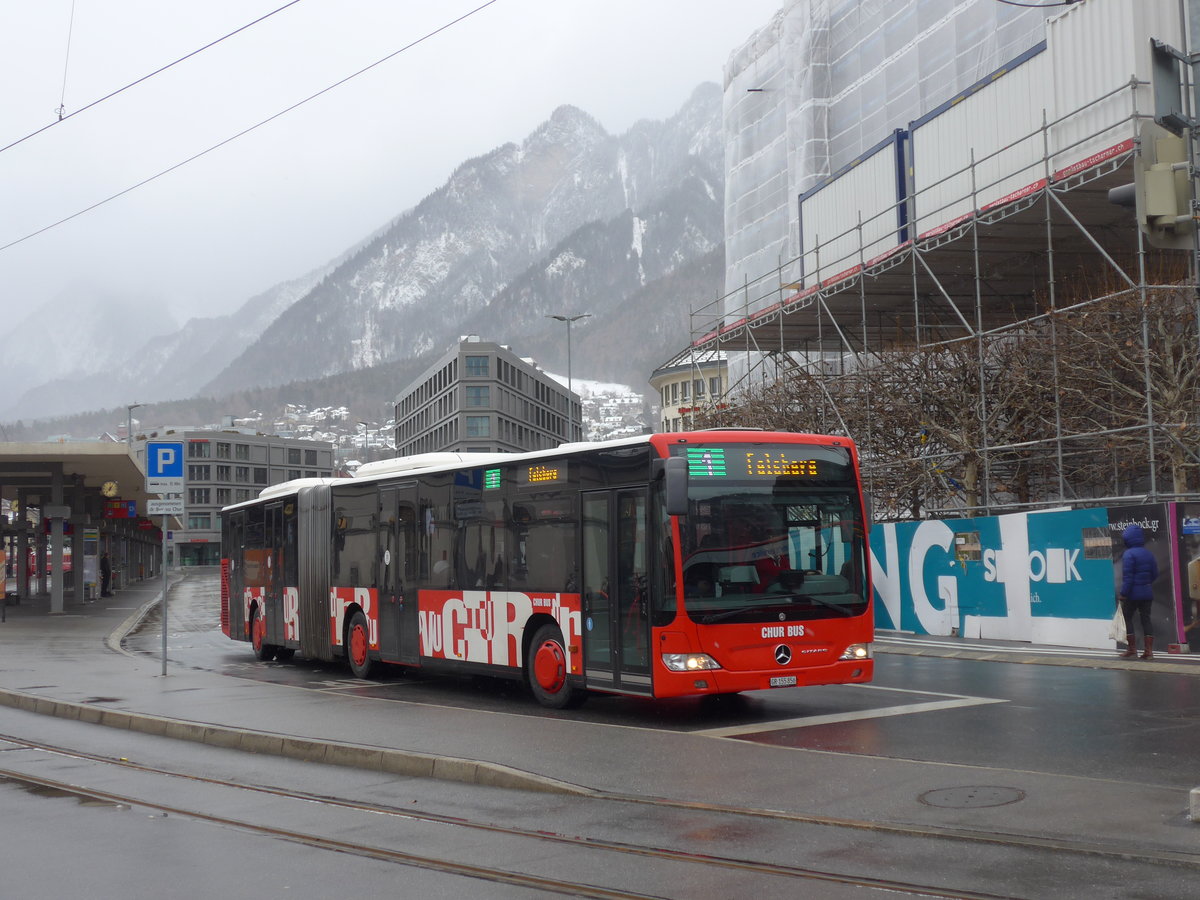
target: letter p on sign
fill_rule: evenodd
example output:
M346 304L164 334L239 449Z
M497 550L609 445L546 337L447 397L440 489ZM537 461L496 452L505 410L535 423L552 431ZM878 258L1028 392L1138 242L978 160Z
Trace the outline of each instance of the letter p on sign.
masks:
M179 442L147 442L146 455L147 477L153 479L174 478L183 479L183 445Z

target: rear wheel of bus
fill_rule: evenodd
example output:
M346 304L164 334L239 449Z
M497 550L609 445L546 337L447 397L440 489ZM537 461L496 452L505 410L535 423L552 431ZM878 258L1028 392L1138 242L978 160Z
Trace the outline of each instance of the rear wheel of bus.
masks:
M261 661L269 661L275 657L277 648L273 645L266 643L266 624L262 604L256 604L252 609L251 632L251 642L255 658Z
M354 613L346 628L345 643L347 660L354 676L361 679L368 679L373 667L373 662L370 657L369 650L369 635L368 624L365 614L360 610Z
M547 708L560 709L577 707L586 700L587 693L571 684L568 674L566 648L560 629L554 624L544 624L535 633L526 662L526 679L532 693L539 703Z

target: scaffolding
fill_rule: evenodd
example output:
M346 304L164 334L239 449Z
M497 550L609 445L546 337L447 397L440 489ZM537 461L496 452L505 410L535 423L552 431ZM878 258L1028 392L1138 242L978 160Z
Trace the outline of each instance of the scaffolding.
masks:
M802 253L691 312L691 352L739 354L746 363L731 386L731 394L796 376L833 380L869 368L871 358L885 351L972 347L978 358L978 383L986 384L984 342L1021 337L1065 312L1130 296L1143 307L1162 291L1189 296L1191 335L1200 334L1195 237L1191 250L1161 250L1149 245L1131 212L1109 201L1108 190L1133 182L1138 157L1152 152L1147 82L1135 79L1055 119L1043 113L1041 125L991 153L971 156L965 165L852 223L835 234L801 238ZM1143 397L1144 419L1134 428L1144 448L1145 464L1137 474L1082 485L1068 478L1066 459L1098 451L1119 430L1128 438L1130 429L1072 430L1072 415L1055 389L1053 417L1044 432L1022 443L988 446L986 393L979 404L982 476L978 498L924 507L932 515L987 515L1014 508L1199 499L1197 491L1164 490L1156 477L1165 447L1179 445L1191 463L1200 463L1200 444L1196 437L1198 396L1186 423L1157 420L1148 369ZM1028 500L997 489L990 474L1015 456L1036 460L1044 475L1034 497ZM1119 288L1096 297L1067 297L1063 287L1080 274L1109 273ZM922 450L915 435L912 462L938 478L938 461ZM1144 315L1141 333L1129 335L1147 360L1153 350ZM1041 149L1016 166L1007 164L1017 146ZM1172 267L1187 274L1158 285L1153 274ZM828 430L845 430L840 416L832 417ZM1060 364L1055 343L1050 386ZM864 475L872 479L872 459L864 458Z

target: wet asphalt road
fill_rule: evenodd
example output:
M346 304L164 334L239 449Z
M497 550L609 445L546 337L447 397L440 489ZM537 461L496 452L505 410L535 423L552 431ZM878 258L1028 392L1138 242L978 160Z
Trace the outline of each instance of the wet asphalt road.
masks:
M708 734L780 747L1173 785L1186 792L1200 783L1200 677L1157 673L1149 666L1120 669L1035 665L877 653L875 683L761 691L730 698L689 698L664 702L595 694L577 711L551 711L540 708L519 684L499 679L435 676L389 667L367 682L354 679L342 664L298 659L285 663L256 661L247 643L230 641L219 632L217 598L211 586L174 594L168 615L170 664L218 672L225 675L383 701L446 707L646 729ZM124 644L129 651L158 658L161 653L161 621L153 610Z

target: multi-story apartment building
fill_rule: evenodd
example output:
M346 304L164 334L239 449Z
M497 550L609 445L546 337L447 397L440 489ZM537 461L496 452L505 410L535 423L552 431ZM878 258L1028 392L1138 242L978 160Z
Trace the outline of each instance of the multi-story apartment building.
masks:
M397 456L437 451L513 452L553 448L564 442L583 440L581 399L542 371L532 360L520 358L507 347L468 335L402 392L395 401L396 440Z
M268 485L303 477L329 477L333 474L334 456L333 445L329 442L293 439L238 430L161 429L138 437L134 445L139 462L145 467L145 445L147 441L175 441L184 444L185 476L183 530L174 533L171 541L177 565L217 565L220 561L220 525L218 513L223 506L255 498Z
M720 403L728 387L728 365L724 351L711 351L695 352L690 349L682 352L655 370L648 381L660 397L660 432L686 431L690 429L693 414L713 407Z

